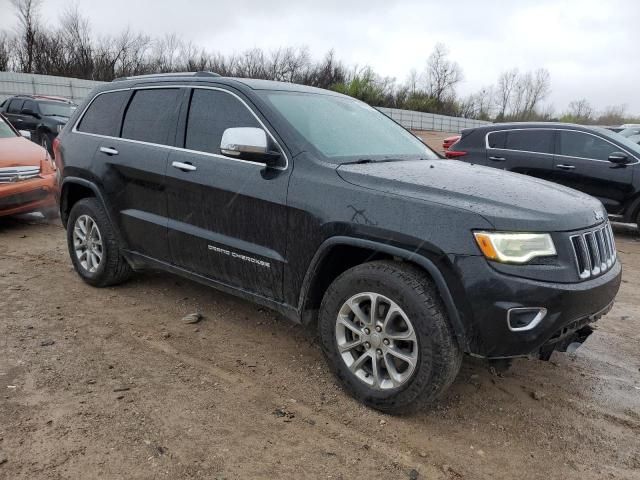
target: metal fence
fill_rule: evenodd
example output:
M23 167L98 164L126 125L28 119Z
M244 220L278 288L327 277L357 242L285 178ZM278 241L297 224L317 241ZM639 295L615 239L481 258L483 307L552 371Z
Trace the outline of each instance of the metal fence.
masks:
M490 122L436 114L382 107L378 107L378 109L408 129L428 131L459 132L466 128L473 128L492 123Z
M7 97L20 94L37 95L46 95L63 97L71 100L77 103L83 100L93 88L103 82L63 77L9 72L0 72L0 102Z
M78 103L83 100L93 88L103 82L63 77L9 72L0 72L0 102L5 98L16 94L47 95L63 97ZM463 129L484 125L490 122L405 110L379 107L379 110L392 118L407 128L415 130L454 132L459 132Z

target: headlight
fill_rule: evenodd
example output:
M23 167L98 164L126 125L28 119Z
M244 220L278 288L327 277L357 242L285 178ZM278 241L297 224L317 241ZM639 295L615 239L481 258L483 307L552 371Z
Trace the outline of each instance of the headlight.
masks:
M64 126L65 125L57 125L57 133L59 133L63 130Z
M518 233L496 232L474 232L475 239L484 255L487 259L505 263L515 263L520 264L525 263L534 258L548 256L553 256L557 254L552 238L548 233Z

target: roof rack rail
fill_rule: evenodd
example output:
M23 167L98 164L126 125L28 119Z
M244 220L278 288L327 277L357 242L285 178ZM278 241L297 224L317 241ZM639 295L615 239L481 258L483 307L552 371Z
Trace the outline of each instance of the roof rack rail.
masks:
M208 71L199 71L195 72L175 72L165 73L147 74L134 76L122 77L117 78L112 81L117 81L132 80L139 79L163 77L183 77L187 76L196 77L220 77L220 75L214 72Z

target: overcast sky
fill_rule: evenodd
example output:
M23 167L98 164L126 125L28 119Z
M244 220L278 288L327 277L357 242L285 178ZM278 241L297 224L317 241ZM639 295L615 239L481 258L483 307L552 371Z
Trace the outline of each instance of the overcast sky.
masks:
M378 73L404 81L412 68L421 71L432 48L438 41L447 44L451 56L462 66L465 80L458 92L465 95L495 82L500 72L515 67L524 70L546 67L551 73L552 94L547 101L560 113L572 99L587 98L598 110L610 105L627 104L629 113L640 114L640 0L528 0L496 1L458 0L454 2L419 0L293 0L155 0L151 2L130 0L83 0L78 3L83 14L90 18L94 31L104 34L114 33L127 26L154 36L174 33L210 50L231 53L254 47L307 46L314 57L319 57L332 48L345 64L371 65ZM71 3L67 0L43 0L42 14L46 22L53 26L59 13ZM14 28L15 21L9 0L0 0L0 29Z

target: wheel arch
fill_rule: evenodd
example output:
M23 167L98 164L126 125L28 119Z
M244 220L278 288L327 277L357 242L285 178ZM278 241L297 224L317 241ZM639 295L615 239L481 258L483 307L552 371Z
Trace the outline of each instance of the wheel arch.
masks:
M65 177L62 182L60 193L60 212L62 221L65 227L71 210L74 204L83 198L94 197L101 203L112 225L115 225L111 218L103 197L97 185L90 181L79 177Z
M363 239L348 237L332 237L323 243L314 256L307 270L300 293L298 304L301 322L306 325L313 324L316 320L320 303L329 285L342 273L350 268L368 261L384 259L395 259L416 265L433 281L444 304L450 322L460 346L464 351L468 351L468 339L464 325L450 289L443 274L433 260L415 252L391 245ZM337 265L335 260L346 260Z

